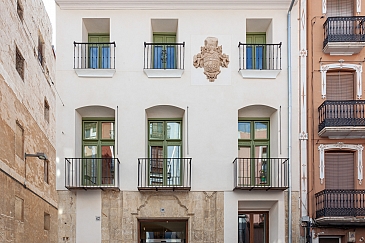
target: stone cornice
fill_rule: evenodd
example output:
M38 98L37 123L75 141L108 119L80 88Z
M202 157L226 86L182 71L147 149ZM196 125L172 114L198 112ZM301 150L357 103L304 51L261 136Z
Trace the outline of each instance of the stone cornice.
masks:
M158 9L163 10L220 10L242 10L267 9L279 10L277 9L288 10L291 0L262 0L258 2L257 0L168 0L108 0L54 0L61 9L105 10L127 9L144 10L154 10Z

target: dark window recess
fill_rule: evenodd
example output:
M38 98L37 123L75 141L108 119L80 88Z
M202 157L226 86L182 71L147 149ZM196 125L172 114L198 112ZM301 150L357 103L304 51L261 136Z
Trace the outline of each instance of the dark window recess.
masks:
M24 70L25 66L24 64L25 60L24 59L18 48L16 46L16 69L23 81L24 79Z
M17 1L17 13L21 21L23 21L23 8L20 2L21 1Z

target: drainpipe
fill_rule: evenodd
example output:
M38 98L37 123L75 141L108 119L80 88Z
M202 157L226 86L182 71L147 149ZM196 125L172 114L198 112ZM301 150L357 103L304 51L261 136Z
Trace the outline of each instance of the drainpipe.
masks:
M288 161L289 180L288 187L289 185L288 194L288 243L292 243L292 186L292 179L291 166L291 162L292 138L291 140L292 132L292 84L291 61L291 11L294 4L295 0L292 0L290 6L288 10L287 19L287 38L288 43L287 47L288 63L288 155L289 163Z

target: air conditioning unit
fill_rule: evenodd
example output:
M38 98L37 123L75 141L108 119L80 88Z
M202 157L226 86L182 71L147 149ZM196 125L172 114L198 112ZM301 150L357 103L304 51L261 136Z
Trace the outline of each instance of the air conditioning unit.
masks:
M347 242L356 242L355 236L356 236L355 232L348 232L347 237Z

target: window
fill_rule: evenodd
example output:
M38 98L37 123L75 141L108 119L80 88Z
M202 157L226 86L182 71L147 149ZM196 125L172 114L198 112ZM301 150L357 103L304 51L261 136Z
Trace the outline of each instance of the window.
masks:
M268 219L269 215L268 212L239 212L238 217L238 243L269 243L269 228Z
M270 179L269 177L268 179L270 168L269 169L270 164L266 162L269 157L269 119L265 119L261 120L242 120L238 121L238 158L244 158L247 163L239 164L238 168L239 174L239 185L264 185L269 183Z
M181 164L182 144L182 124L181 120L170 120L158 119L156 120L149 120L148 125L148 134L149 142L148 140L149 152L149 182L151 186L177 185L181 185L182 181L181 169L182 163Z
M330 151L325 153L325 189L355 189L354 180L355 177L354 172L354 152L334 151Z
M175 47L176 41L176 34L174 33L154 33L153 38L154 43L153 58L153 68L156 69L175 69L176 67L176 45Z
M18 73L22 79L23 81L24 79L24 74L25 64L24 59L19 49L16 46L16 69Z
M354 80L355 74L354 72L346 71L337 71L332 72L327 72L326 81L326 90L327 100L333 101L348 100L354 100L355 98L355 89Z
M45 181L48 185L49 183L49 162L48 160L44 160L44 183Z
M327 16L330 17L345 17L354 16L354 0L327 0Z
M17 120L16 124L15 139L15 153L19 158L23 159L24 157L24 130L23 128Z
M104 118L106 119L88 119L83 121L83 168L83 185L90 185L88 186L114 184L115 167L113 157L114 159L114 118L110 119Z
M47 122L48 124L49 122L50 107L47 100L45 98L44 101L44 118Z
M265 54L266 34L264 33L247 33L246 36L246 45L247 43L246 52L246 68L249 69L260 69L258 70L266 69L265 66L264 59L265 61Z
M21 21L23 21L23 8L19 0L17 2L17 13Z
M43 67L44 63L44 42L42 37L41 36L40 34L38 37L38 59L42 67Z
M20 220L18 221L24 222L24 200L22 198L15 196L15 220Z
M104 34L106 35L89 35L89 58L90 62L89 64L90 68L96 69L100 68L103 69L110 68L110 38L108 34Z
M45 212L44 213L44 230L50 230L50 214Z

